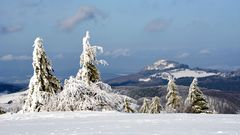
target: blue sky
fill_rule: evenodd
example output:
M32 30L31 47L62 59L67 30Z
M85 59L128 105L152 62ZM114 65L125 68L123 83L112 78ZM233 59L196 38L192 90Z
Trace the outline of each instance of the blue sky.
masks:
M105 53L98 57L107 59L110 65L106 67L100 67L104 75L133 73L140 70L145 66L159 59L166 59L173 60L187 64L193 67L229 69L233 69L240 68L240 0L132 0L123 0L119 1L115 0L73 0L69 1L65 0L2 0L0 6L0 80L13 80L21 82L25 78L29 78L32 73L31 60L33 40L38 36L43 38L46 51L51 60L56 73L61 78L65 78L76 73L79 67L79 56L81 52L81 40L86 30L89 30L91 35L91 43L104 47Z

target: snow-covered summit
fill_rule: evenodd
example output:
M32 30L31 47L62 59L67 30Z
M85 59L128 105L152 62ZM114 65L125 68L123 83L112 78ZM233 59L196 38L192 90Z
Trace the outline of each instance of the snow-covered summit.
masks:
M153 63L153 64L146 67L145 70L165 70L169 69L184 68L189 68L187 65L181 64L177 62L167 60L161 59L157 61Z
M168 79L169 76L171 76L175 78L191 77L195 77L199 78L204 77L218 75L218 73L214 72L207 71L202 69L193 69L191 68L187 65L183 64L173 61L161 59L155 62L151 65L147 66L144 71L151 71L155 72L153 73L148 77L151 78L159 78Z

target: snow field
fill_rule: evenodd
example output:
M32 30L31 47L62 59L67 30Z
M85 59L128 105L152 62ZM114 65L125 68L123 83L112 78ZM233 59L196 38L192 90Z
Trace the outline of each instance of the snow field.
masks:
M93 135L97 134L110 135L179 135L240 135L240 115L208 114L138 114L133 114L114 112L95 112L86 111L82 112L51 112L29 113L25 113L9 114L0 115L0 135Z

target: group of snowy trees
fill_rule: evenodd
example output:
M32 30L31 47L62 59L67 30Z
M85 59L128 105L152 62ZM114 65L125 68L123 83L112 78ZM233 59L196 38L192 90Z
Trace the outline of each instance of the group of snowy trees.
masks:
M168 83L166 99L165 111L167 112L176 113L180 112L195 113L211 113L210 109L209 111L209 106L207 101L204 95L197 85L198 85L197 78L194 78L191 84L189 89L189 93L185 101L185 103L183 103L182 98L177 90L177 88L173 78L170 78ZM139 111L141 113L161 113L159 112L163 109L160 102L160 98L158 97L153 97L151 105L149 102L146 98L144 98L143 103Z
M62 87L60 82L53 74L53 69L47 56L43 46L43 40L37 37L34 43L33 60L32 66L33 64L34 73L30 81L29 85L28 94L27 98L23 107L23 111L31 112L48 111L68 111L91 110L116 110L120 111L123 110L124 99L131 99L129 97L117 94L112 93L111 87L107 84L101 82L100 74L96 66L98 64L107 64L107 62L103 60L97 60L96 57L97 53L103 51L102 47L98 46L91 46L89 40L90 42L90 36L88 31L87 31L82 43L83 45L83 51L80 57L80 65L81 67L75 78L71 76L71 77L64 82L64 86Z
M133 113L137 112L135 108L137 105L131 102L132 98L125 96L112 93L111 87L107 84L101 82L100 74L97 68L97 64L107 64L107 62L103 60L97 60L96 57L98 52L102 53L103 51L102 47L90 45L90 36L88 30L82 42L83 48L82 54L80 56L80 68L75 78L72 75L67 81L66 79L62 88L60 81L54 76L53 71L54 71L47 56L43 46L43 41L41 38L37 38L34 42L33 61L32 66L33 64L34 73L29 84L28 96L23 107L23 111L31 112L48 111L68 111L91 110L112 110L123 111L129 113ZM207 112L208 108L208 104L203 94L197 85L197 78L194 79L190 87L188 96L185 102L185 109L183 112L183 107L182 98L180 97L173 79L171 78L169 81L167 90L165 110L168 112L180 112L203 113ZM160 113L163 108L161 105L159 97L153 97L151 103L145 98L142 106L139 111L141 113Z
M150 105L149 101L145 98L144 97L143 104L140 109L139 112L142 113L160 113L162 109L162 107L160 103L160 98L158 97L154 97L153 99L152 97L152 101Z

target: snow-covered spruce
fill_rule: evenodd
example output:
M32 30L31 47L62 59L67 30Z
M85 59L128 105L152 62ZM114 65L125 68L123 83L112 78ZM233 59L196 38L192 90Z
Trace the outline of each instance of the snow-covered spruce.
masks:
M185 112L192 113L210 113L209 108L208 102L207 101L204 95L201 90L200 90L198 86L198 82L197 78L194 78L190 86L189 91L188 97L186 98L185 103Z
M103 48L99 46L91 46L89 40L90 40L90 36L88 31L87 31L85 36L82 41L83 46L83 50L81 55L80 58L80 64L82 67L79 71L76 77L79 79L83 80L86 84L94 83L100 81L100 74L96 66L96 64L100 64L107 65L107 62L104 60L97 60L96 58L97 52L103 53Z
M1 106L0 108L0 115L6 113L5 110L4 112Z
M149 113L149 102L146 97L145 99L144 97L143 104L140 109L139 112L142 113Z
M124 108L124 112L130 113L134 113L135 112L131 107L131 101L127 98L125 98L123 108Z
M92 110L97 111L108 110L112 110L123 111L124 98L131 99L125 96L112 93L112 90L110 86L100 81L101 80L99 72L97 68L96 69L96 64L106 64L106 61L102 60L97 60L96 58L97 50L101 50L102 53L102 48L98 46L91 46L89 42L90 36L87 30L86 35L83 39L83 51L80 58L80 65L81 67L76 77L71 77L67 80L65 80L64 87L63 91L56 96L56 98L52 104L49 104L49 108L55 111L71 111Z
M33 61L32 66L33 64L34 74L31 79L29 85L28 95L23 108L24 111L31 111L29 112L36 111L42 111L49 102L51 102L51 97L62 90L60 82L53 74L53 70L51 66L50 62L47 57L43 46L43 41L40 37L36 38L34 42Z
M155 96L152 100L152 102L150 106L149 113L155 113L153 114L160 113L162 109L162 107L160 102L160 98L156 96L156 98Z
M167 100L165 108L167 112L181 112L182 104L182 100L181 100L182 98L180 97L178 92L177 89L176 85L173 78L170 77L169 80L167 90L166 100Z

